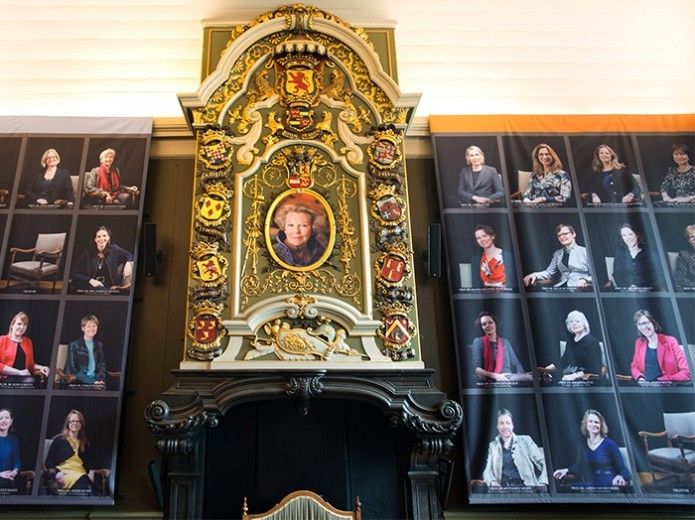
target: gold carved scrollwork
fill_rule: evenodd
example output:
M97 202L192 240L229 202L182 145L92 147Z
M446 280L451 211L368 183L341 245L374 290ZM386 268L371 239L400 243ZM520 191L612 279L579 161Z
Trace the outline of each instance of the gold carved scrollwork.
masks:
M358 248L359 240L354 222L349 210L349 200L353 198L357 195L357 187L355 182L343 175L337 188L338 200L338 213L337 218L341 245L339 258L343 266L346 275L349 275L351 262L356 258Z
M293 321L277 319L267 322L258 329L250 343L251 349L245 355L244 360L246 361L272 354L275 358L285 361L338 361L353 358L359 359L362 355L347 344L348 335L346 330L333 324L331 319L319 315L311 305L317 302L313 296L298 294L288 299L287 317Z
M244 228L243 243L245 252L243 262L243 269L251 271L253 277L256 275L258 270L259 253L261 248L263 233L263 224L261 216L266 205L263 193L263 186L256 175L251 180L246 182L243 187L243 192L245 197L251 200L251 210L244 220Z
M286 28L301 32L311 30L312 18L319 18L331 21L342 26L352 30L369 45L372 50L376 52L364 29L357 27L352 27L341 19L331 14L321 10L313 6L308 6L301 3L296 3L283 6L274 11L269 12L259 16L248 24L239 26L232 29L230 38L227 47L240 36L251 28L268 21L279 18L286 18Z
M320 268L309 272L299 272L276 269L262 276L252 275L244 275L241 280L242 302L242 309L247 305L249 297L257 297L267 294L280 294L288 292L330 294L334 291L338 294L345 297L351 297L355 305L359 305L361 300L360 296L361 286L359 278L353 275L346 275L339 278L329 270Z

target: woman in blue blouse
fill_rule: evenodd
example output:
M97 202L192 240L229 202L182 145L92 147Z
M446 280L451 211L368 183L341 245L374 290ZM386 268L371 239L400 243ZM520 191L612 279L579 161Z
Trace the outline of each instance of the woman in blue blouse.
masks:
M20 472L21 464L18 439L11 433L12 429L13 417L12 412L5 407L0 410L0 493L14 492L17 489L16 478Z
M561 480L565 478L568 473L575 475L576 479L573 484L577 485L604 486L616 486L621 487L626 486L629 478L629 473L616 442L607 437L608 428L604 418L599 411L588 409L584 414L580 428L582 435L586 438L586 442L579 447L575 463L568 467L556 470L553 474L556 479Z

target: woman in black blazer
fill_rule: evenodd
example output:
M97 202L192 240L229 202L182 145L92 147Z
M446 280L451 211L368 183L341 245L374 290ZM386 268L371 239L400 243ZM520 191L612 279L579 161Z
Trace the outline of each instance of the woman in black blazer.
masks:
M66 205L70 207L74 205L75 197L69 171L58 167L61 158L55 149L48 149L44 153L41 159L41 166L45 169L35 177L26 190L27 204L44 205Z

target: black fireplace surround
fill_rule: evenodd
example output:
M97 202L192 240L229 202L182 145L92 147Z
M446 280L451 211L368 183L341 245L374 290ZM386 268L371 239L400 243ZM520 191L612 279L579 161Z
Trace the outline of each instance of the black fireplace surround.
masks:
M292 369L272 371L226 370L174 370L175 384L145 408L145 421L154 436L161 457L157 479L162 485L165 518L239 518L244 495L256 513L270 508L290 491L311 486L336 507L349 509L356 495L361 497L365 518L442 519L451 477L453 440L463 418L462 407L432 385L432 369L343 371Z

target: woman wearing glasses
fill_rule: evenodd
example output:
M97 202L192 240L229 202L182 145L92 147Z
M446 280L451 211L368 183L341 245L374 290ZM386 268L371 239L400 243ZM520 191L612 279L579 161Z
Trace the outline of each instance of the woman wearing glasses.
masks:
M637 381L691 381L690 372L684 352L676 338L661 333L662 329L660 325L648 310L638 310L634 315L634 320L640 335L635 342L635 349L631 369L633 379Z
M94 472L91 468L89 444L85 432L85 420L82 412L72 409L68 414L65 420L62 432L53 438L45 464L47 471L54 477L57 489L69 490L75 494L81 494L88 495L93 493Z
M48 205L58 205L70 207L74 205L75 197L69 171L58 167L61 159L58 153L55 149L49 149L44 152L40 162L43 169L32 181L26 190L26 195L28 204L43 206Z

